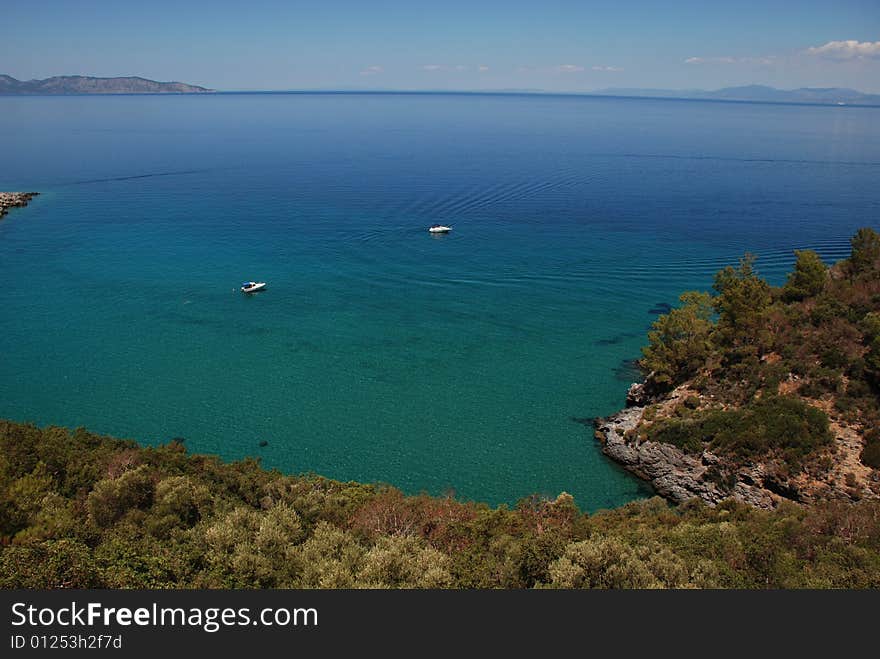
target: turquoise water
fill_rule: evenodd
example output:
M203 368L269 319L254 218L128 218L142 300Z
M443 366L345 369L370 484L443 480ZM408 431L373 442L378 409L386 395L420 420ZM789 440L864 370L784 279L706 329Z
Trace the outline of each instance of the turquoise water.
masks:
M814 247L830 261L847 254L849 237L859 225L878 226L880 199L880 111L875 109L535 96L245 94L208 96L0 97L0 189L36 189L45 193L0 223L0 265L7 284L0 289L0 418L76 426L152 444L183 436L190 450L237 458L252 455L288 473L311 471L339 479L388 482L409 492L454 493L461 498L509 504L528 494L569 492L588 511L648 495L642 484L604 459L582 419L619 409L633 374L625 361L637 356L650 321L683 290L710 286L712 273L751 249L763 274L778 284L796 248ZM236 290L248 278L270 282L267 292L248 298ZM451 235L431 237L425 229L436 221L454 225Z

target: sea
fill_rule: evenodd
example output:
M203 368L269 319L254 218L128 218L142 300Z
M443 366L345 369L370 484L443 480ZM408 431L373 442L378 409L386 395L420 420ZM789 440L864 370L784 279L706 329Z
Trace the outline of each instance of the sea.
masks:
M829 263L848 255L850 236L861 226L880 228L880 108L523 94L245 93L239 94L0 97L0 190L40 191L27 209L13 209L0 225L0 417L37 424L79 427L156 446L178 437L189 450L233 460L252 456L283 472L391 485L404 490L512 506L525 496L570 493L587 512L651 496L650 488L603 457L589 421L622 408L649 325L687 290L709 290L714 272L751 251L762 276L781 285L798 249L814 249ZM247 296L238 289L245 280L267 281L267 291ZM427 233L436 222L453 226L446 236Z

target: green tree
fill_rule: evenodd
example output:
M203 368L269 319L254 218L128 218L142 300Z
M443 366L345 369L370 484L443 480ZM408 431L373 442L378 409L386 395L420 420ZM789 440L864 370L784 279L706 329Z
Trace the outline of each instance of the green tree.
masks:
M710 353L709 337L713 328L712 315L712 300L710 294L699 292L686 292L679 298L682 305L659 317L654 323L648 335L649 345L642 349L643 357L640 361L640 368L647 374L651 374L651 381L662 388L673 386L693 375L704 365Z
M795 250L796 260L794 269L789 275L783 290L784 297L788 300L795 301L814 296L821 292L826 282L828 269L817 253L812 250Z
M870 272L876 269L880 266L880 235L871 228L864 227L859 229L851 240L851 256L849 260L851 268L854 274L860 274Z
M767 282L758 276L754 268L755 256L748 253L741 259L738 269L729 266L718 272L715 276L713 287L718 294L713 300L714 306L719 315L718 337L724 345L735 347L748 346L758 348L764 343L766 336L765 315L772 301L771 289Z

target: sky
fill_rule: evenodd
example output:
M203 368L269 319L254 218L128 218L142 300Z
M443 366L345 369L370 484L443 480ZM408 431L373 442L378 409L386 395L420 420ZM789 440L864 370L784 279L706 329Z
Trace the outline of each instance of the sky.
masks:
M376 0L252 0L245 2L226 0L0 0L0 72L23 80L68 74L103 76L137 75L156 80L177 80L220 90L367 89L422 90L531 90L583 92L609 88L708 89L747 84L765 84L781 88L838 86L880 94L880 0L665 0L567 1L545 0L468 1Z

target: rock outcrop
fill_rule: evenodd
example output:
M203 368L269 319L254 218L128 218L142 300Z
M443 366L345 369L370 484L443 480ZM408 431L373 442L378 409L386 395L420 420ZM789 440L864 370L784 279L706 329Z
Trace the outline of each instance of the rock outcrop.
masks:
M835 438L831 451L834 458L832 467L819 473L804 472L789 474L771 459L743 464L707 450L692 455L673 445L644 439L644 434L639 432L642 424L650 423L644 416L650 404L654 413L668 414L681 401L694 397L694 392L684 385L662 397L649 396L641 384L633 384L627 394L627 408L610 417L594 420L595 434L606 455L639 477L649 481L658 494L677 504L696 497L713 506L729 497L758 508L771 509L785 501L809 504L821 500L855 500L863 498L880 498L880 484L877 473L858 462L863 441L854 430L842 425L832 418L831 428Z
M636 475L650 482L658 494L676 503L680 503L696 497L713 506L727 498L732 497L760 508L773 508L779 500L759 485L763 480L762 475L745 470L732 487L728 488L716 482L719 458L706 450L701 456L689 455L672 445L650 441L639 441L636 429L642 419L645 407L632 406L606 419L598 420L596 426L597 438L601 441L604 453Z
M7 213L7 209L14 207L25 207L33 197L40 194L37 192L0 192L0 218L4 217Z

